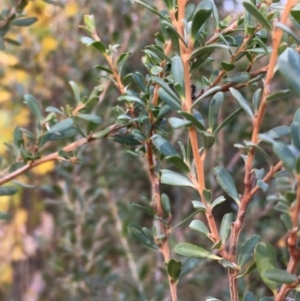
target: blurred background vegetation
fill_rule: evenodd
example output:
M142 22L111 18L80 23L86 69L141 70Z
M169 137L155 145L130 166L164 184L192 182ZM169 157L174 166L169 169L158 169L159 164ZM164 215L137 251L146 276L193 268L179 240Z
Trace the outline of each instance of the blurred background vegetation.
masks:
M53 162L41 165L17 180L37 186L33 189L24 189L12 197L0 197L0 212L10 212L12 219L0 223L0 300L15 301L139 300L169 300L166 272L161 257L154 251L146 249L128 234L127 227L131 221L146 227L152 227L152 218L129 204L149 198L150 184L144 162L125 152L123 147L108 139L81 147L72 156L79 158L79 163L62 162L57 165ZM105 78L105 72L92 67L105 64L99 54L80 43L83 33L79 27L85 14L95 14L98 34L105 44L119 44L122 52L126 51L132 53L122 73L127 74L133 71L146 72L141 62L144 46L151 44L160 27L157 18L141 7L128 0L113 1L83 0L64 0L64 8L47 4L40 0L30 1L25 10L26 14L38 17L38 22L27 28L15 27L6 37L20 42L20 47L6 42L6 49L0 52L0 153L9 157L9 149L4 143L12 140L13 130L16 125L29 128L32 124L31 115L23 103L23 95L29 92L41 102L43 108L50 106L76 106L68 81L75 81L79 86L83 95L89 95L95 86L101 85L103 92L94 111L104 119L104 125L113 124L113 109L117 104L118 92L110 80ZM217 264L196 259L185 261L186 274L178 285L179 300L202 300L198 295L228 298L228 291L224 269ZM244 141L251 133L244 118L238 118L226 131L220 132L221 142L213 151L207 167L207 178L211 186L216 185L212 170L215 161L232 171L236 179L242 179L243 163L238 150L232 147L233 142ZM261 198L256 198L250 207L245 236L259 231L266 240L279 247L285 245L283 224L275 223L270 218L277 214L269 207L265 207ZM171 198L174 225L192 213L191 201L194 196L190 190L163 186L162 190ZM288 124L294 112L295 102L275 103L267 115L264 125L266 131L277 124ZM181 241L199 242L199 236L190 230L187 223L177 229L170 238L171 249ZM261 293L267 289L256 282L255 271L239 284L246 289ZM203 84L200 74L210 73L216 66L212 63L203 65L193 80L199 93ZM177 141L186 139L185 134L178 129L169 137L174 146L178 147ZM214 212L220 221L224 213L234 210L226 203ZM222 1L216 2L222 15L227 17L230 2L224 7ZM228 97L224 115L238 105ZM202 102L200 111L207 115L208 103ZM10 7L10 1L0 0L1 7ZM152 4L163 9L163 1L155 0ZM286 262L286 253L278 253L279 260ZM216 54L216 62L222 56L222 52ZM233 11L230 16L235 19L237 13ZM201 244L209 244L202 237ZM240 63L241 71L246 61ZM255 223L259 214L260 223Z

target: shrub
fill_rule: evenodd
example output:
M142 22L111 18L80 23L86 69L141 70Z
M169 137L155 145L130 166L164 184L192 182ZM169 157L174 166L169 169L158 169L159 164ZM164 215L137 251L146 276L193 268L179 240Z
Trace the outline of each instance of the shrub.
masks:
M297 299L299 250L298 245L298 229L300 205L300 110L296 108L299 95L300 60L297 31L300 27L299 4L290 0L284 5L269 1L242 1L243 11L234 18L220 16L221 9L211 0L205 0L195 4L180 0L165 0L163 11L143 1L136 0L130 8L142 7L159 19L158 31L142 51L141 66L129 65L130 54L122 45L110 44L107 38L98 34L97 15L86 14L80 27L86 35L80 39L86 47L84 52L102 56L104 60L95 67L100 73L100 85L96 84L89 95L82 93L82 84L70 81L73 102L62 106L51 105L43 109L36 97L30 94L24 94L24 101L35 121L26 128L16 127L3 164L0 192L1 196L10 196L19 192L15 184L30 190L30 185L18 183L3 185L47 162L60 162L52 179L60 179L56 184L42 186L42 194L48 194L57 211L59 246L51 257L46 270L46 282L61 286L53 292L47 287L42 299L71 300L113 298L124 300L184 300L253 300L283 300L288 296ZM15 7L3 12L0 26L1 44L14 43L7 35L11 26L30 26L36 21L35 17L21 15L29 1L20 1ZM117 277L119 267L126 267L131 274L130 281L125 273ZM145 190L146 174L150 183L150 193ZM128 207L123 198L135 200ZM51 4L62 6L58 1L44 1ZM2 219L9 218L8 213L3 211ZM129 34L135 25L129 23ZM114 234L110 233L111 224L115 228ZM115 92L108 88L111 81ZM106 97L110 103L101 104ZM148 194L147 198L140 198L143 193Z

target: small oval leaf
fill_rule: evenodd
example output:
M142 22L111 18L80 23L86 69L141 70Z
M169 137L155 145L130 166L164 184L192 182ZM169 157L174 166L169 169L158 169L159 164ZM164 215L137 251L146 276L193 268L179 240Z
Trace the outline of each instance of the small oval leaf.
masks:
M216 255L215 255L208 251L196 245L188 243L180 243L174 248L175 253L188 257L195 257L206 258L216 260L221 260L222 258Z
M224 191L235 200L238 205L240 202L239 195L236 188L235 183L233 179L229 173L225 168L218 166L214 168L214 172L216 176L218 182Z
M198 220L194 220L190 223L189 227L193 230L197 231L207 236L208 236L210 232L209 231L205 224L202 221Z
M187 186L195 188L192 182L186 177L182 175L172 171L163 169L162 171L161 169L161 183L169 185L178 186Z
M229 89L234 98L237 100L240 105L248 115L252 118L254 117L254 115L247 101L246 100L239 91L233 88L231 88Z
M66 130L70 128L73 124L73 120L72 118L68 118L59 122L49 129L48 133L52 133L65 131Z

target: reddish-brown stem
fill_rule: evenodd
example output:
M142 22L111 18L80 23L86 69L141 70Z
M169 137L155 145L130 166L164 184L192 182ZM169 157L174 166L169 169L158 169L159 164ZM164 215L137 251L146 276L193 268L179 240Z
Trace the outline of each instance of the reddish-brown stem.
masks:
M170 261L170 251L168 243L169 226L162 221L164 213L161 200L159 184L160 183L159 176L156 171L154 155L152 150L153 148L152 142L150 139L146 145L146 153L148 165L150 179L151 185L151 194L153 202L153 208L157 215L158 219L155 220L156 231L158 236L164 236L158 239L156 243L160 250L166 263ZM176 287L177 283L168 275L169 284L171 293L172 301L177 301L177 291Z
M229 257L231 261L236 262L236 249L243 222L247 207L254 194L258 189L258 187L252 188L252 173L251 173L255 151L253 147L248 154L245 166L244 191L240 204L236 220L232 225L232 229L230 237L230 246ZM258 136L263 119L267 106L267 97L270 93L269 87L274 74L274 70L278 56L278 51L282 35L282 30L279 28L275 28L272 33L272 51L267 71L262 99L260 106L256 115L253 119L253 130L251 139L251 143L258 144ZM238 289L236 280L237 272L229 271L231 299L233 301L238 301ZM281 19L282 24L286 23L291 9L296 4L296 0L288 0L283 11ZM268 174L274 174L274 168L271 168Z
M294 203L290 213L292 224L292 228L289 232L289 234L287 242L290 256L289 261L287 267L287 272L294 274L300 259L300 250L297 246L297 239L298 233L297 235L299 225L300 203L300 175L296 174L297 182L297 188L296 199ZM288 292L298 284L298 281L295 285L291 284L286 284L282 285L278 293L275 297L275 301L280 301L284 299Z
M206 217L211 233L210 235L214 242L220 241L220 236L216 224L215 220L213 216L211 206L207 202L204 195L205 185L204 169L205 153L200 156L197 135L197 133L194 127L190 127L188 130L193 155L195 162L196 169L197 179L196 187L203 203L205 204L206 208L205 213ZM182 101L182 110L191 113L192 109L191 82L190 77L189 62L190 56L192 52L193 46L189 40L187 47L181 40L180 43L180 54L183 66L184 72L185 93L185 97ZM178 21L174 24L177 29L178 33L183 37L183 24L182 20L184 17L185 6L186 0L178 0ZM222 245L220 252L224 258L227 256L225 251Z

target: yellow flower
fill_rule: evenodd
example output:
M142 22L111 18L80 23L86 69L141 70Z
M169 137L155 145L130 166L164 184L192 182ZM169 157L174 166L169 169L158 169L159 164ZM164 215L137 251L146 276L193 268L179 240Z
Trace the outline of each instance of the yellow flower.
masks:
M16 65L19 61L17 57L11 54L5 53L7 52L0 51L0 68L9 67L7 66L12 66Z
M39 175L43 175L48 173L52 171L55 167L55 163L54 161L50 161L48 162L47 162L43 164L39 165L32 170L35 174Z
M11 99L11 93L8 93L10 92L4 90L0 90L0 103L2 103L6 102Z
M76 2L71 2L65 5L65 7L64 11L65 11L67 17L72 17L78 13L79 9L79 8Z

